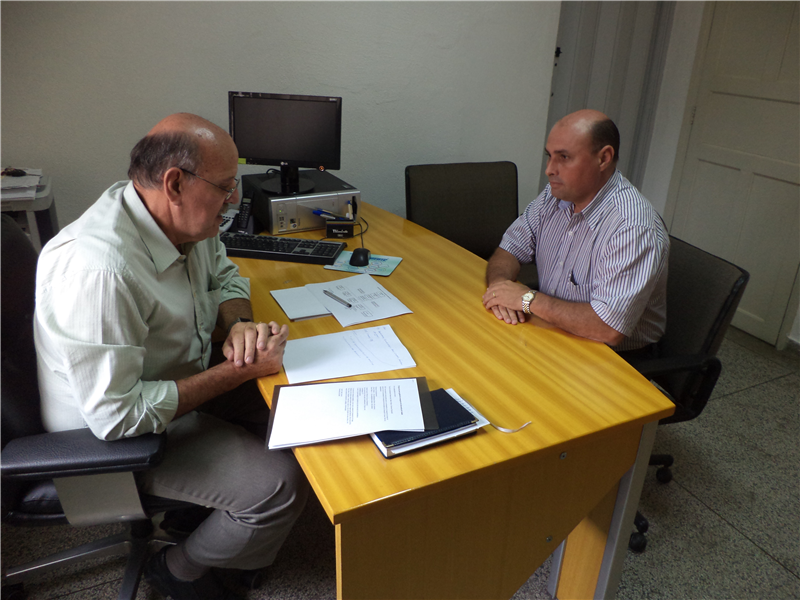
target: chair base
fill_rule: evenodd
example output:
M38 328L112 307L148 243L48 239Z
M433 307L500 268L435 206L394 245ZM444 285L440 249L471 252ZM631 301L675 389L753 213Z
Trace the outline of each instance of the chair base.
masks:
M663 483L669 483L672 479L672 473L670 469L674 461L673 455L663 454L653 454L650 458L649 465L662 467L656 471L656 476L659 481Z
M649 529L649 521L637 510L634 520L634 526L636 527L637 531L631 534L629 541L629 549L637 553L641 553L645 551L647 544L647 539L644 534Z
M150 554L167 545L174 545L174 541L150 537L154 529L150 519L131 522L127 531L98 540L70 549L18 566L5 569L2 577L3 597L19 597L20 584L36 576L58 568L71 565L88 559L122 555L127 555L128 559L118 596L119 600L133 600L137 593L144 566Z

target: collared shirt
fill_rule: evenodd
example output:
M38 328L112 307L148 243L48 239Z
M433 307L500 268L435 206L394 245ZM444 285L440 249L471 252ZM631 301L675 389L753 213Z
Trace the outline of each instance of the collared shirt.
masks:
M659 340L666 326L666 290L669 238L661 218L652 206L618 170L585 208L575 215L574 204L557 199L551 194L549 184L505 233L499 247L513 254L522 265L536 261L540 291L556 298L576 302L589 303L597 315L608 325L627 337L615 350L637 349Z
M212 334L221 302L236 298L249 298L249 280L239 276L238 269L228 258L218 237L183 246L181 254L153 219L130 182L122 181L109 188L79 219L63 229L44 248L38 261L34 333L39 367L39 378L43 424L50 431L90 427L98 438L111 439L163 431L175 414L179 402L176 380L194 375L209 367Z

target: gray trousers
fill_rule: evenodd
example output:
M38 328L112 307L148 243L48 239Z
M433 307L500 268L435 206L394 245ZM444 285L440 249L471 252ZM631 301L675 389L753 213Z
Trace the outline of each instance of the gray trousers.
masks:
M163 462L153 469L143 472L139 482L140 490L152 495L189 502L216 509L184 542L184 552L192 562L211 567L257 569L270 565L303 509L309 493L309 484L291 451L271 451L266 448L264 437L268 421L269 411L255 383L248 383L207 403L202 407L173 421L167 428L167 446Z

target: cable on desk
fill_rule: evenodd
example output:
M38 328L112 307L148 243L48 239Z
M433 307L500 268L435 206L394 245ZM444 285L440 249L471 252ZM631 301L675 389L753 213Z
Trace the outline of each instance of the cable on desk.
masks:
M358 222L356 223L360 228L361 247L364 248L363 234L369 229L369 225L367 221L362 217L358 217ZM366 230L364 227L361 222L362 221L367 225Z

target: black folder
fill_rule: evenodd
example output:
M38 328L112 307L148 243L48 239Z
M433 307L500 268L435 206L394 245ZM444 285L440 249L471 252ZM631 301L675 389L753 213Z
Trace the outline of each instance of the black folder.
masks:
M421 432L395 431L383 431L370 434L373 440L385 457L390 458L403 453L474 432L480 427L477 422L477 418L443 389L438 389L430 392L432 401L439 427Z

